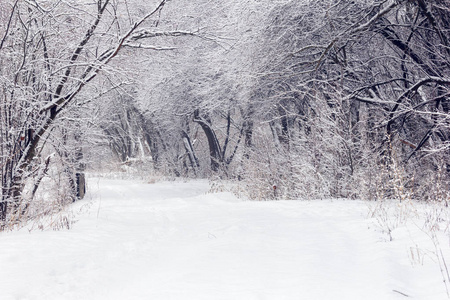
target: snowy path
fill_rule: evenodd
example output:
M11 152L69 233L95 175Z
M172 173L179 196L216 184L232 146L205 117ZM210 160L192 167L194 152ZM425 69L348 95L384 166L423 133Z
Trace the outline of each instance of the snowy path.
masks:
M412 266L408 256L407 243L385 242L366 217L367 205L358 201L294 201L260 202L240 201L228 193L206 194L207 182L141 184L136 182L113 180L90 181L91 188L99 190L94 204L69 231L34 231L30 234L26 231L0 234L0 299L238 299L409 299L403 293L414 299L445 299L445 292L438 269Z

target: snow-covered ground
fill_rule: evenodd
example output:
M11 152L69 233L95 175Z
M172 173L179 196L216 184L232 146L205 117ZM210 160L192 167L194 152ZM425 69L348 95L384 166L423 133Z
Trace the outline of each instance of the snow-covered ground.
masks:
M447 254L449 250L448 241L435 248L415 225L399 226L393 233L393 242L381 231L376 218L370 218L370 206L362 201L339 200L329 201L278 201L258 202L241 200L228 193L207 193L209 187L206 181L143 183L122 180L90 179L91 200L84 200L74 205L77 221L70 230L24 230L0 233L0 299L121 299L277 299L447 299L445 286L435 253L437 248Z

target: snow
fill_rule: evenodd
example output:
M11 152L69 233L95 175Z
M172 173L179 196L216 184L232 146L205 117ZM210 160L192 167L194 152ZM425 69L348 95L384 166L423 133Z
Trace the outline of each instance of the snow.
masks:
M439 266L433 254L436 250L417 226L400 226L394 231L392 243L369 214L370 208L366 202L346 200L298 201L276 201L258 202L239 199L230 193L209 193L208 181L142 183L134 181L90 178L91 199L81 201L73 206L77 221L70 230L44 230L5 232L0 234L0 299L45 299L317 299L448 299ZM449 252L448 244L441 243L442 251Z

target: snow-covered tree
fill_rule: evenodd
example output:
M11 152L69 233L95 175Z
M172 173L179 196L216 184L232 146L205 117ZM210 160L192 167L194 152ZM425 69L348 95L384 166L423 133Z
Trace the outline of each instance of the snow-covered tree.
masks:
M18 1L2 1L2 23L0 51L1 85L0 114L0 143L2 190L0 205L0 218L3 224L9 212L11 216L23 214L29 199L24 199L24 190L27 180L45 172L51 158L42 156L43 146L52 134L60 117L66 113L70 107L81 105L88 99L80 99L81 92L94 82L99 73L110 71L107 67L125 45L133 48L135 39L151 37L149 30L155 27L154 21L160 18L158 14L167 1L156 2L131 18L126 19L127 2L103 0L93 1ZM138 26L146 25L144 32L136 32ZM39 179L34 184L40 184Z

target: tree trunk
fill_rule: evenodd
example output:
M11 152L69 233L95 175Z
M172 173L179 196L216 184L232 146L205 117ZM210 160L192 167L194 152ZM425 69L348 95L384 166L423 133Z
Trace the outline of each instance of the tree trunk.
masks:
M201 117L198 109L194 113L194 121L200 125L204 132L207 138L210 152L211 166L211 170L215 172L219 171L219 167L223 160L220 144L214 131L211 127L211 122L208 116Z
M86 191L86 185L85 174L83 173L76 173L76 193L77 199L83 199L85 195Z
M199 162L197 157L195 154L194 149L189 136L186 131L182 131L182 135L183 141L184 146L189 158L190 164L195 173L197 173L197 169L200 167Z

